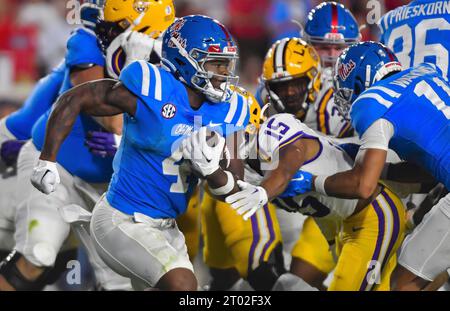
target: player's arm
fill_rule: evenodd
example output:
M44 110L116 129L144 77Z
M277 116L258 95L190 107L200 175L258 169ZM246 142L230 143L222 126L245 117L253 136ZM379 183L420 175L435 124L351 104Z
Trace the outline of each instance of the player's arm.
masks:
M265 177L260 186L255 186L238 180L241 191L231 195L226 198L226 202L231 204L231 207L237 210L238 214L243 215L244 220L248 220L257 210L282 193L286 188L294 175L303 164L306 159L306 155L308 152L308 147L304 140L299 139L283 147L282 149L275 152L278 156L277 161L274 168L266 171Z
M237 132L233 133L232 140L228 139L228 149L230 161L226 171L219 166L212 174L206 176L206 180L208 184L209 193L218 200L225 201L226 196L230 195L239 191L240 189L237 183L237 180L243 180L244 176L244 162L243 157L241 154L242 143L244 142L244 134L242 130Z
M279 151L279 162L276 168L267 172L261 185L266 191L270 201L283 193L283 192L291 181L295 173L298 171L305 161L305 156L308 150L308 147L304 140L300 139L286 146Z
M64 140L70 132L76 120L78 114L83 113L94 116L113 116L124 112L133 116L136 112L137 98L118 81L104 79L83 84L71 89L59 97L48 120L44 143L39 160L31 175L31 182L40 191L47 194L53 192L60 181L58 172L55 164L57 154Z
M133 116L136 110L137 97L133 94L119 82L115 80L104 79L96 81L84 83L70 90L62 95L57 101L48 121L45 139L40 158L42 160L55 162L58 151L64 140L70 132L79 114L84 113L93 116L113 116L125 112Z
M104 73L104 67L96 65L90 66L79 66L72 69L70 75L70 81L73 86L77 86L87 82L93 81L105 78ZM123 118L119 115L111 117L94 117L95 120L100 124L108 131L115 134L120 135L122 134Z
M351 199L369 199L376 189L386 160L386 150L372 148L364 150L358 156L352 170L342 172L329 176L313 176L313 186L312 190L332 196Z
M337 173L331 176L314 176L312 190L328 195L342 198L357 199L366 199L370 198L378 186L378 182L385 166L389 142L394 133L393 125L388 121L384 119L378 119L365 131L361 138L362 144L359 152L352 169L348 171Z

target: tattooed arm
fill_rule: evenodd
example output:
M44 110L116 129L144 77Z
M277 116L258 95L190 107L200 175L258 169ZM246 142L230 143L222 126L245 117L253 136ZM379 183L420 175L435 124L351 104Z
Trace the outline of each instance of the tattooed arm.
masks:
M113 116L124 112L134 116L136 109L137 97L133 94L119 82L107 79L103 79L82 84L68 91L59 97L55 105L47 124L45 139L40 158L41 160L55 162L59 148L70 132L78 115L84 113L93 116Z

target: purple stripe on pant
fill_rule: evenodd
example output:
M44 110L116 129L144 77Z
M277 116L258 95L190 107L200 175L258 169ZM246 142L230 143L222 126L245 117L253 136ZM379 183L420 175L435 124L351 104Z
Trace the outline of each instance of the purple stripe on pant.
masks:
M372 201L372 205L378 217L379 222L378 223L378 234L377 238L376 245L373 256L372 257L372 261L378 261L382 244L384 238L385 230L385 221L384 214L381 208L376 200ZM359 291L365 291L368 285L368 281L367 281L369 270L368 270L365 275L362 283L360 287ZM371 289L371 285L369 289Z
M260 234L258 228L257 214L255 214L249 219L251 220L252 228L252 234L253 238L249 254L248 261L248 267L247 269L248 273L253 270L252 269L252 264L255 251L255 249L260 239Z
M381 267L381 271L383 271L385 264L386 264L390 254L399 236L400 226L400 221L398 212L394 202L392 200L387 193L383 190L381 193L387 202L392 212L393 216L393 230L389 245L384 259Z
M275 239L275 234L273 226L273 224L268 206L268 204L267 203L264 207L264 210L266 218L267 224L270 234L270 238L268 242L266 243L264 247L260 259L259 257L259 262L263 262L264 260L264 258L269 247L273 242Z

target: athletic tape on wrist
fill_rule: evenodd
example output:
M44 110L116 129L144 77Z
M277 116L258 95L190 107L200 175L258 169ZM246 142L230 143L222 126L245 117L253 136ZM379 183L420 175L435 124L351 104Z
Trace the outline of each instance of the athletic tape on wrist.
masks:
M317 192L322 194L327 195L327 194L325 190L325 181L328 176L322 175L321 176L317 176L314 182L315 190Z
M228 178L227 177L227 182L225 185L215 189L211 188L210 187L210 192L214 195L218 195L220 196L225 195L229 193L234 189L235 183L234 178L231 172L227 171L224 171L226 174Z

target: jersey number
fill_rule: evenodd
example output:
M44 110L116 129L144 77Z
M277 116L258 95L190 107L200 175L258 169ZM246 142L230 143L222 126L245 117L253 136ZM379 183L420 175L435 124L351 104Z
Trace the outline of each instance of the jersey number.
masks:
M162 163L163 174L171 176L177 176L177 181L171 185L170 190L171 193L186 193L188 189L188 184L186 178L183 173L182 175L180 168L180 164L175 163L181 161L183 154L183 152L179 147L171 156L165 159Z
M426 56L434 56L436 59L436 65L443 71L443 76L447 76L448 72L449 52L442 44L437 43L431 44L426 44L427 32L430 30L450 30L450 24L446 19L440 18L424 20L417 24L414 29L415 39L416 40L414 50L412 46L413 38L413 30L410 26L406 24L393 30L390 36L387 45L393 48L395 40L402 39L403 43L403 47L401 51L397 52L396 54L402 64L408 65L410 66L417 65L424 62ZM411 52L414 51L414 59L411 63ZM442 41L447 35L442 34Z
M415 86L414 92L418 97L425 96L438 110L442 112L447 119L450 119L450 106L447 106L443 100L439 96L431 86L425 81L421 81ZM433 81L439 86L450 96L450 89L444 82L439 79L435 77Z

